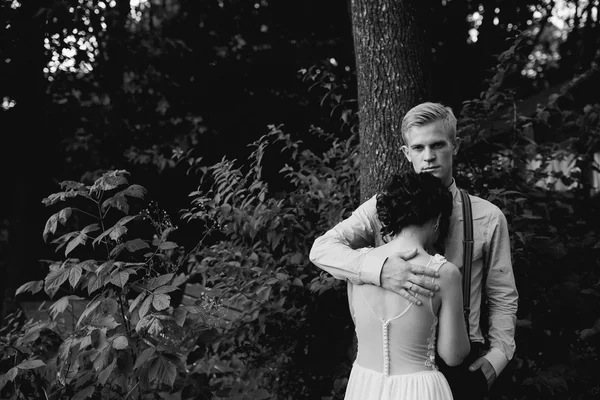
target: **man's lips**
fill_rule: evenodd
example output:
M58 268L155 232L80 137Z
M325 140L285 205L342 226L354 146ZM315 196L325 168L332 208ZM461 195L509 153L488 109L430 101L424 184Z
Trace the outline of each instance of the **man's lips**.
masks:
M426 167L421 170L425 172L436 170L440 168L439 166L435 166L431 167Z

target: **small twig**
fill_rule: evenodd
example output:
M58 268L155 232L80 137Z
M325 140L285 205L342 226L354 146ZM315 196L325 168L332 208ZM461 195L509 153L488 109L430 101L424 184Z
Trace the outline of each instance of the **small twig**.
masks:
M71 207L72 210L77 211L98 220L99 218L96 216L81 209L75 207Z
M125 313L123 303L122 293L119 293L119 303L121 311L121 315L125 324L126 324L127 330L129 333L131 330L130 321L127 319Z
M125 398L128 398L129 396L135 389L139 384L139 380L133 387L126 395Z

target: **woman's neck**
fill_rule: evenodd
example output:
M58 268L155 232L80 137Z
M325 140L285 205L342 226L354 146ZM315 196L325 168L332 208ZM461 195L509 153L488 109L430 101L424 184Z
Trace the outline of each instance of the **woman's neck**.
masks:
M431 241L432 232L430 232L422 226L411 225L406 227L389 241L387 245L398 247L398 251L403 251L415 248L420 252L427 252L432 251L428 247Z

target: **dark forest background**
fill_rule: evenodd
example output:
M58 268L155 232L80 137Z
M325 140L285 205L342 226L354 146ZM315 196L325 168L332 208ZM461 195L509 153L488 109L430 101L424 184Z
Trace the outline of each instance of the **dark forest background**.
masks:
M171 306L183 304L193 285L218 290L217 303L244 316L238 321L204 298L227 325L204 321L207 335L195 337L180 364L169 359L149 380L160 398L288 398L341 399L351 363L352 326L347 314L343 284L321 274L307 259L311 241L358 206L358 125L355 60L350 2L343 0L289 2L281 0L150 0L144 1L56 0L3 0L0 7L0 167L2 191L0 198L0 290L6 331L3 344L11 344L32 327L14 315L25 302L41 302L50 298L48 290L14 296L24 282L47 279L52 260L63 257L44 236L57 199L42 203L66 181L81 182L62 191L94 187L106 194L128 180L144 187L144 196L130 188L131 210L124 211L122 196L111 204L125 214L150 213L154 235L142 224L128 231L148 242L167 231L182 253L160 243L171 272L184 274ZM599 1L595 0L437 0L423 3L433 76L433 99L453 107L466 145L457 162L457 180L463 186L501 206L511 225L514 264L521 296L516 355L490 396L508 399L542 398L591 399L599 397L600 237L597 226L600 149ZM52 387L55 399L84 391L70 382L26 384L40 378L33 368L20 368L28 373L19 385L7 385L2 394L36 396L40 387ZM120 398L130 390L124 385L84 392L80 398ZM68 213L58 230L81 232L86 223ZM90 246L77 259L101 260ZM122 377L134 372L123 368L107 371ZM39 336L19 346L41 344ZM114 236L114 246L122 244L122 232ZM45 356L46 365L56 354L46 351Z

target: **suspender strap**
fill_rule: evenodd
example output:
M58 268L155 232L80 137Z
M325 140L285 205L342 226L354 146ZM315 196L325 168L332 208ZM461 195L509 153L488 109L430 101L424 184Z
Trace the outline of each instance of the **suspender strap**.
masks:
M463 298L464 316L468 332L469 330L470 298L471 282L471 277L473 246L473 223L471 203L468 193L461 189L460 192L462 200L463 212L463 226L464 230L463 241L463 280L462 284L463 292Z

